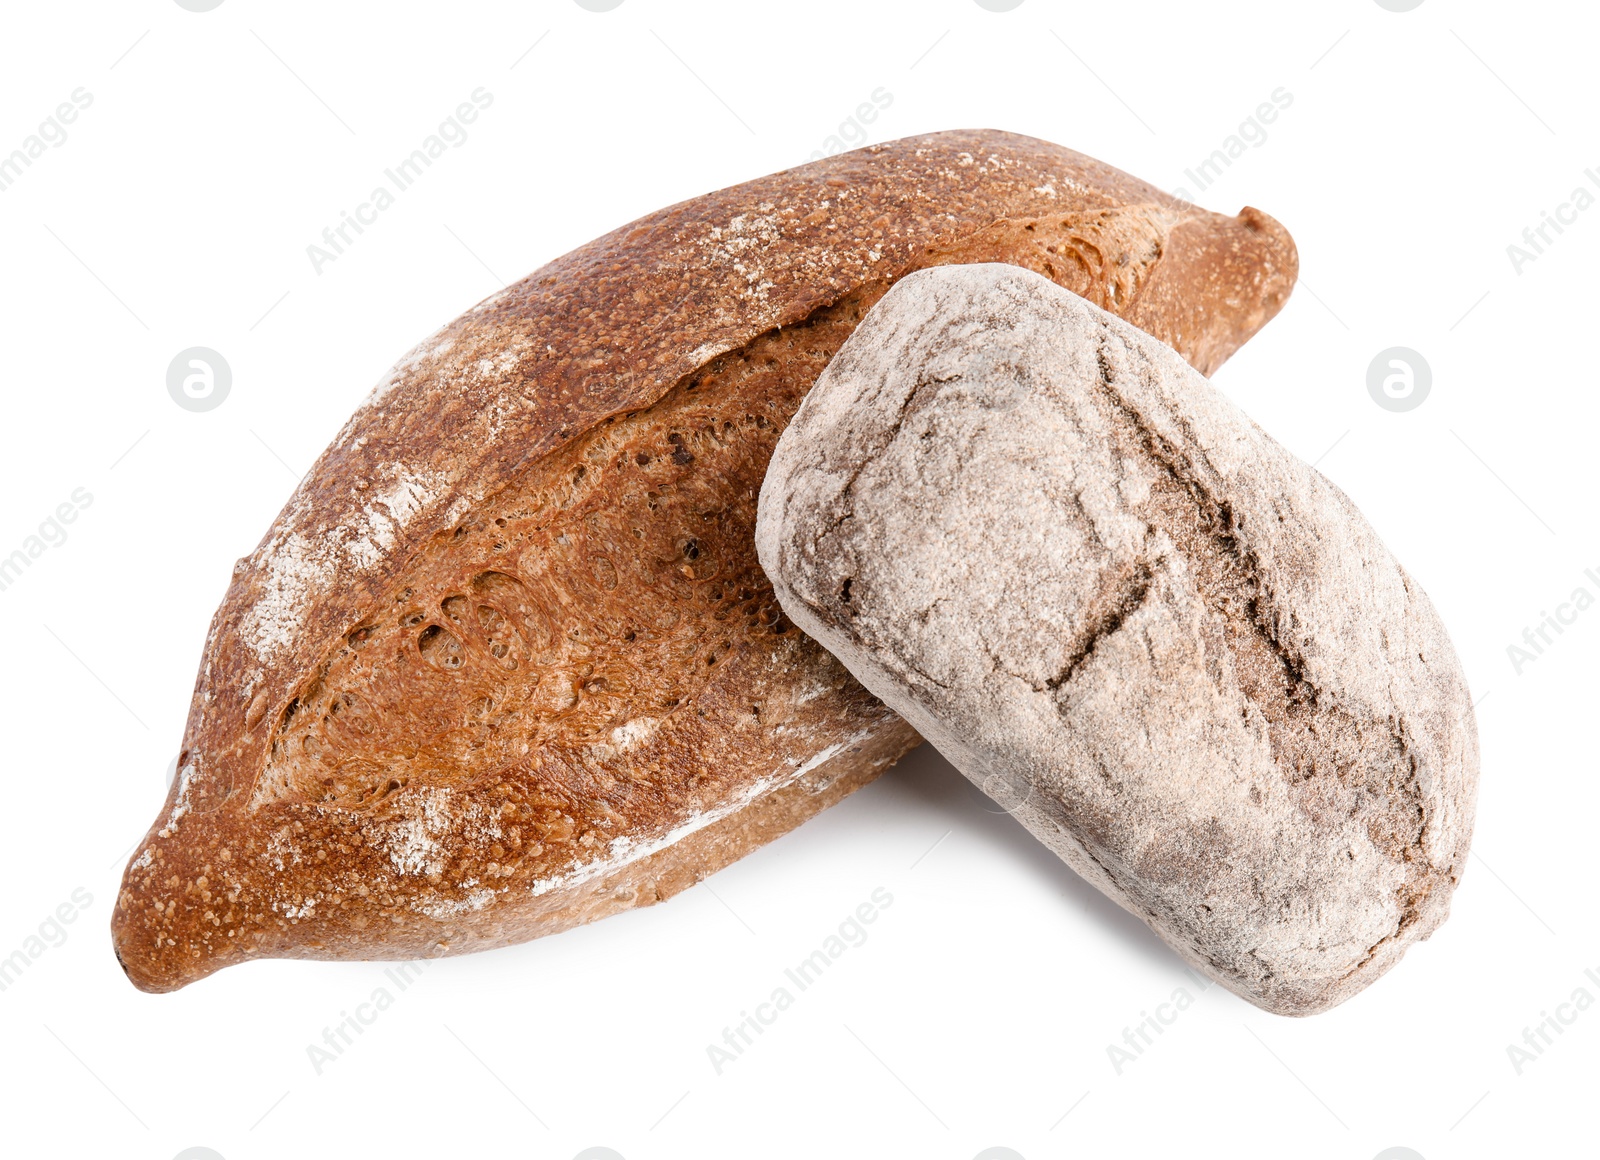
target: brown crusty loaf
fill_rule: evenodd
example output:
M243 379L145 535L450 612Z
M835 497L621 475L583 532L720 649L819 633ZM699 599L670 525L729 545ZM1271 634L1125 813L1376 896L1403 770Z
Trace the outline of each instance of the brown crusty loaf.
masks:
M1250 208L1233 219L1202 211L1076 152L1010 134L974 130L912 138L831 158L667 208L572 252L480 304L411 352L374 391L307 475L255 552L239 562L206 644L170 799L127 867L112 924L119 961L140 989L169 991L249 957L404 959L508 945L673 895L867 783L919 738L783 617L753 551L756 498L773 445L804 394L865 312L901 275L934 264L1003 261L1033 269L1153 333L1209 373L1281 308L1296 275L1294 244L1278 223Z

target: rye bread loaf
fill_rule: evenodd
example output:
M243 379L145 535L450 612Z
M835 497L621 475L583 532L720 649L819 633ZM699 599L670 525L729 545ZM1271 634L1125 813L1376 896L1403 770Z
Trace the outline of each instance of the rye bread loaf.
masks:
M785 612L1083 876L1153 928L1190 964L1265 1009L1289 1015L1321 1011L1367 986L1442 922L1466 861L1474 814L1479 755L1470 694L1448 636L1428 599L1340 489L1285 451L1161 342L1031 272L995 264L920 271L901 281L867 316L801 405L774 452L761 496L756 545Z
M772 447L801 398L865 312L898 277L927 265L1000 260L1026 266L1151 330L1209 372L1278 310L1294 283L1296 251L1283 228L1253 209L1229 219L1191 206L1080 154L1021 136L973 130L924 136L849 153L669 207L583 246L483 302L413 350L372 393L309 472L257 549L239 561L204 648L173 791L126 870L112 923L117 954L135 986L168 991L250 957L405 959L503 946L671 896L868 782L919 738L784 618L754 555L756 497Z

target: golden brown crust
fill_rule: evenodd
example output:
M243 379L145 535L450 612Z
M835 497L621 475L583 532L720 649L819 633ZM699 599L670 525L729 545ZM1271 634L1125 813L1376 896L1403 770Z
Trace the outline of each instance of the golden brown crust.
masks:
M1235 220L1203 212L1077 153L1008 133L962 132L907 139L768 177L663 210L574 251L479 305L412 352L374 392L312 469L256 552L240 562L210 632L190 712L180 779L128 868L112 925L119 957L136 986L169 991L247 957L407 958L508 944L672 894L784 831L878 773L917 738L781 615L752 549L755 497L773 444L808 387L863 314L900 275L929 264L1000 260L1030 267L1143 326L1208 373L1282 306L1295 277L1294 245L1278 224L1250 209Z

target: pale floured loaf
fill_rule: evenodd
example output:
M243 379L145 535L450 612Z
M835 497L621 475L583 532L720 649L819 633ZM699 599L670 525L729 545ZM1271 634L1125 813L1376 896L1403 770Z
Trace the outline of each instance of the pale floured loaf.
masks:
M1163 343L1033 273L1005 265L971 265L918 272L901 281L870 313L803 402L773 455L760 502L757 548L786 613L1075 869L1157 932L1189 963L1269 1011L1306 1015L1342 1001L1374 981L1443 921L1466 862L1475 811L1479 751L1470 694L1451 642L1432 604L1341 490L1282 448Z

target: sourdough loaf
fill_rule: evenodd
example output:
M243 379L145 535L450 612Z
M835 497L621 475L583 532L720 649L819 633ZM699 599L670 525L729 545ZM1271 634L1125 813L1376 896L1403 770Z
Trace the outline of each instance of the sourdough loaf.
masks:
M801 398L868 308L903 274L930 265L998 260L1028 267L1151 331L1208 373L1278 310L1292 287L1297 257L1286 231L1255 209L1230 218L1200 210L1081 154L1016 135L975 130L931 135L860 150L669 207L583 246L483 302L413 350L371 394L306 476L256 550L239 561L204 648L174 789L126 869L112 924L118 957L137 987L168 991L249 957L404 958L464 952L521 941L673 895L866 783L919 738L784 618L753 551L756 498L772 447Z
M1343 492L1282 448L1161 342L1030 272L1003 265L965 265L911 274L878 303L810 392L774 451L760 501L757 549L785 610L965 773L1006 801L1028 828L1096 886L1148 924L1193 966L1265 1009L1298 1016L1324 1010L1368 986L1444 920L1467 858L1475 808L1478 750L1471 695L1448 636L1432 605Z

